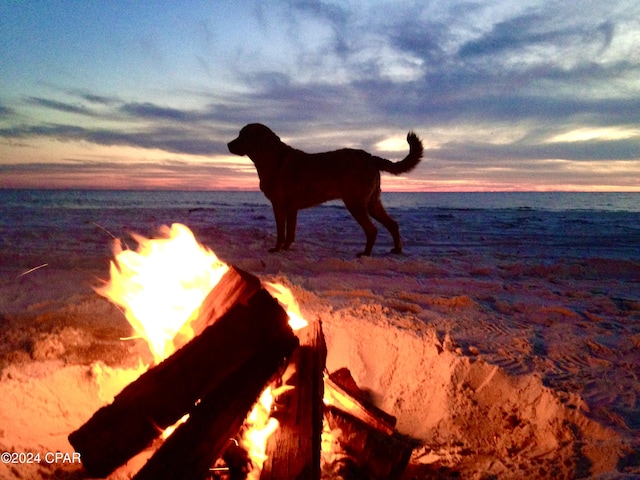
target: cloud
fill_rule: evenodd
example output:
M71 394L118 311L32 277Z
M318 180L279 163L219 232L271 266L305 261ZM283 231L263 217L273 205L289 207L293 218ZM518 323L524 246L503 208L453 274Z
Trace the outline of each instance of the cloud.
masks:
M163 107L147 102L143 103L131 103L123 105L120 110L126 114L135 117L140 118L157 120L186 121L193 118L189 112L173 108Z
M590 159L616 158L627 159L640 155L633 138L617 142L570 142L565 144L543 145L544 141L557 133L560 125L572 125L579 122L597 125L633 124L640 109L640 98L597 99L558 99L520 94L466 96L454 87L445 96L421 94L420 85L400 86L391 81L363 82L355 86L307 85L291 85L285 75L264 75L254 80L254 92L223 103L212 103L199 110L169 108L148 102L119 105L116 110L128 118L146 121L141 127L90 128L77 125L45 123L1 128L0 138L52 137L64 141L85 141L101 145L122 145L162 150L175 153L198 155L228 154L226 144L244 124L256 121L266 123L281 135L308 137L303 142L292 142L300 147L316 150L357 145L370 150L381 140L381 128L396 134L417 127L427 128L455 123L504 124L524 123L530 125L528 134L517 144L481 146L472 138L452 149L450 154L438 153L443 158L515 158L524 157ZM341 145L309 135L309 124L319 131L345 134L346 145ZM67 104L39 97L38 104L55 105L67 111ZM352 122L355 138L350 140L347 135Z
M14 115L15 114L15 110L4 105L0 104L0 118L9 118L9 117Z
M472 59L478 57L509 55L516 53L520 55L542 49L547 52L570 49L571 54L579 57L585 52L590 52L589 46L597 45L597 51L601 52L610 46L614 36L615 24L612 20L605 20L598 23L592 23L590 17L586 20L578 20L574 17L563 17L564 13L552 8L525 13L495 23L491 29L478 37L463 43L458 52L458 56L462 59ZM558 61L558 57L553 60Z
M129 161L125 163L119 162L101 161L80 158L61 162L42 162L23 164L0 164L0 187L37 188L54 186L58 188L108 188L145 189L149 188L199 190L237 188L240 184L245 188L253 189L257 188L257 177L253 169L244 169L234 165L218 165L214 163L198 163L167 160L153 163Z
M26 100L29 104L67 113L71 113L89 116L93 116L95 113L88 108L78 105L73 105L68 103L55 100L38 97L30 97Z
M402 24L395 24L389 34L389 39L392 45L396 47L401 51L407 52L424 60L426 65L431 68L443 62L445 55L445 49L442 41L445 36L446 27L438 23L432 22L426 25L415 18Z
M218 153L228 153L225 142L208 138L203 131L197 134L186 129L157 127L146 131L125 131L113 129L94 129L77 126L58 124L45 124L30 126L22 126L0 129L0 137L10 139L19 138L23 139L33 137L48 137L63 141L85 141L95 144L109 146L119 145L164 150L168 152L198 155L212 155Z
M118 100L110 97L89 93L80 93L81 97L85 100L91 103L103 105L107 106L112 104L119 101Z
M347 54L350 50L350 40L348 36L348 25L350 24L352 13L342 5L337 3L331 3L318 0L288 0L286 3L292 10L309 17L315 22L321 22L328 25L333 34L332 43L332 52L339 55ZM295 28L295 19L292 19L292 23Z
M489 32L479 38L465 43L459 50L458 54L462 59L479 56L500 54L507 50L520 50L525 47L536 45L552 43L565 38L564 33L559 31L546 31L540 27L546 24L545 19L539 15L526 15L500 22Z
M584 162L610 160L636 161L640 159L640 137L615 140L592 140L580 142L562 142L531 144L527 143L494 144L471 142L453 142L446 144L441 148L427 151L424 156L455 162L460 161L472 161L481 164L494 164L501 161L514 162L521 160L545 160L552 159L571 160Z
M249 9L240 29L232 22L224 26L230 35L213 38L211 33L222 27L212 17L197 24L198 49L189 44L189 31L180 39L167 38L164 44L160 29L155 34L167 73L147 90L116 90L122 98L104 93L98 85L93 89L56 88L23 98L30 107L27 115L21 114L19 103L0 107L0 138L50 137L65 141L83 141L99 145L121 145L191 155L227 155L226 144L244 124L257 121L267 124L292 145L312 152L348 145L376 152L376 144L414 129L436 147L427 152L443 171L474 165L479 169L544 169L558 159L584 164L610 161L631 162L640 158L637 135L626 138L586 138L563 142L561 133L606 128L634 131L640 129L638 84L640 61L635 46L634 3L622 1L616 9L595 0L587 1L578 12L573 4L554 3L384 2L375 4L318 0L281 0ZM45 110L90 117L91 122L68 115L54 124ZM482 132L509 131L499 142ZM46 113L36 119L33 106ZM206 71L206 79L197 76L196 70Z
M245 171L229 166L222 166L211 163L196 163L173 160L167 160L154 163L129 161L125 164L121 162L99 161L80 158L61 162L39 162L15 164L0 164L0 173L32 173L36 174L57 173L72 173L94 174L124 171L129 174L134 175L146 172L153 171L160 175L167 176L180 174L205 175L213 176L227 174L231 171L239 175L248 175L255 176L255 172Z

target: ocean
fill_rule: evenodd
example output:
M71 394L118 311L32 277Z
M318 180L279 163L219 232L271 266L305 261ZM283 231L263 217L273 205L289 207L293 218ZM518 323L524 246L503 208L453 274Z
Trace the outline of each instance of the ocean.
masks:
M0 189L0 206L1 210L16 208L68 209L153 208L212 208L228 206L257 205L268 205L268 201L261 192L255 191L132 191L110 190L42 190ZM394 192L383 192L383 199L386 206L402 208L451 209L482 209L486 210L507 209L521 209L547 211L603 211L640 212L640 193L623 192ZM340 203L331 201L328 205Z
M467 249L483 250L497 255L544 256L552 258L595 257L640 260L640 193L495 192L491 193L383 193L383 201L389 213L400 223L406 254L426 257L456 255ZM229 191L117 191L65 190L7 190L0 190L0 262L15 262L24 267L40 262L45 263L52 252L83 258L109 255L113 238L123 239L133 232L152 237L160 225L178 222L188 225L203 242L224 249L218 243L248 236L255 238L259 248L268 249L275 242L275 227L270 205L261 192ZM300 212L295 249L317 249L321 255L350 258L363 247L364 237L359 227L340 202L330 202L322 206ZM392 243L387 232L380 228L374 255L388 252Z

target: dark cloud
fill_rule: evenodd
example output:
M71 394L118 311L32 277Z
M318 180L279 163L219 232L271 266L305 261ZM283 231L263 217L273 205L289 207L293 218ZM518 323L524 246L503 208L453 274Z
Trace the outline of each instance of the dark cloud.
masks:
M104 129L100 130L90 130L84 133L85 140L104 145L123 145L164 150L168 152L201 155L226 152L225 145L218 142L212 141L203 135L194 135L190 132L178 129L166 128L157 128L150 131L132 132L126 133Z
M82 98L87 101L95 104L99 104L108 106L118 102L118 100L110 97L99 95L89 93L80 94Z
M50 99L38 97L28 97L27 103L45 108L63 112L91 116L95 115L95 113L89 109L83 106L70 104L68 103Z
M475 162L479 165L494 165L500 161L516 162L520 160L536 160L545 159L582 161L580 162L617 160L632 161L640 158L640 139L623 139L621 140L596 140L576 142L560 142L531 144L523 142L518 142L510 144L497 144L470 142L454 142L446 144L441 148L426 152L425 156L453 162Z
M447 125L452 123L491 122L497 123L526 122L539 126L546 125L551 131L580 121L590 125L622 125L637 124L640 101L633 93L599 97L579 94L576 85L587 85L591 82L609 81L613 78L627 76L638 69L630 64L615 64L609 67L595 66L591 69L585 65L569 70L551 68L542 73L537 72L534 80L527 71L521 74L500 72L494 76L487 72L471 71L467 74L444 72L434 72L415 82L399 83L384 79L359 82L344 90L342 100L347 106L351 97L366 102L370 117L392 124L408 124L430 126ZM357 94L350 97L354 89Z
M570 45L576 44L582 47L595 42L600 43L603 49L609 46L613 37L614 27L613 23L606 22L593 26L586 26L582 25L552 28L555 23L549 16L540 14L526 14L497 23L491 31L479 38L465 43L459 50L458 54L462 59L489 55L498 55L508 51L518 51L531 47L538 47Z
M308 124L327 119L334 119L344 116L345 110L350 99L347 90L343 87L324 84L308 85L297 85L281 74L274 73L257 76L253 80L254 92L245 98L243 111L245 115L263 117L267 122L280 124L304 122Z
M492 30L480 38L466 43L460 48L458 53L461 58L465 58L477 56L497 54L507 50L517 50L525 46L536 44L552 42L564 36L559 32L542 32L537 29L541 24L544 25L544 19L538 15L527 15L501 22L495 25Z
M158 120L183 121L187 121L195 118L187 111L165 107L146 102L147 103L129 103L124 105L119 109L124 113L134 117L147 119Z
M109 146L118 145L164 150L168 152L199 155L209 155L223 153L228 153L226 142L210 139L205 132L195 133L187 129L171 128L156 128L145 131L126 131L106 129L93 129L76 126L56 124L48 124L44 125L23 126L0 129L0 137L10 138L51 137L61 141L82 140L92 143Z
M101 106L110 106L122 103L120 99L116 96L110 96L98 94L91 90L76 88L61 88L55 85L44 84L49 89L61 93L65 96L76 98L83 103L87 102L94 105Z
M402 15L392 17L394 21L379 33L389 38L391 44L402 52L406 52L424 60L429 69L440 68L446 59L445 47L444 45L449 37L449 27L440 21L431 19L426 21L421 18L421 10L410 10Z
M0 137L9 139L20 138L22 139L31 137L44 136L53 136L54 138L58 138L62 137L68 139L79 132L83 131L82 127L78 127L63 125L21 125L17 126L4 128L0 128Z
M0 118L8 118L16 113L13 109L0 104Z
M640 106L640 99L632 98L599 99L587 98L553 98L548 96L519 94L506 94L501 96L490 95L482 98L463 99L454 104L447 105L455 111L460 112L460 118L492 122L505 122L524 121L539 122L544 121L552 124L556 127L563 124L568 124L580 120L587 123L591 122L611 125L633 123L637 118L637 110Z

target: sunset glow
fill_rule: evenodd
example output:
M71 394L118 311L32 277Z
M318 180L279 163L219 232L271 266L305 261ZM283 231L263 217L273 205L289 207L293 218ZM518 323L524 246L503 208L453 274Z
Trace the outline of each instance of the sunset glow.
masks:
M389 1L373 5L367 2L253 2L217 3L194 1L187 10L178 4L156 5L118 1L100 3L63 1L51 3L0 2L0 64L0 188L105 188L121 189L258 190L257 174L249 159L231 156L225 146L247 122L264 122L291 146L312 152L358 147L392 160L399 160L407 153L406 133L413 129L425 142L425 160L409 176L383 179L387 189L406 191L571 190L594 191L638 191L640 164L640 60L635 19L640 18L640 4L625 0L607 4L592 2L577 10L567 3L503 2L476 5L455 1L444 4Z

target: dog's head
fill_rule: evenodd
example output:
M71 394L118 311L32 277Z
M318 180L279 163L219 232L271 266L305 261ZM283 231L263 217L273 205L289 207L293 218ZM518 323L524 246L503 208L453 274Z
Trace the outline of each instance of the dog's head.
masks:
M281 146L280 138L270 129L264 125L257 123L253 123L247 125L241 129L237 138L228 143L228 148L231 153L238 155L248 155L254 162L263 155L268 153Z

